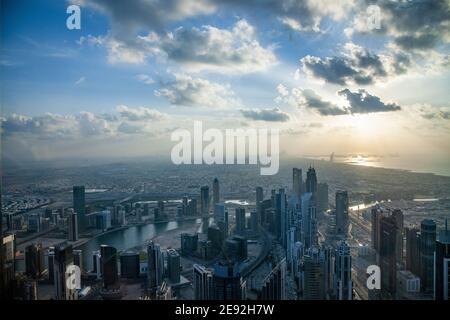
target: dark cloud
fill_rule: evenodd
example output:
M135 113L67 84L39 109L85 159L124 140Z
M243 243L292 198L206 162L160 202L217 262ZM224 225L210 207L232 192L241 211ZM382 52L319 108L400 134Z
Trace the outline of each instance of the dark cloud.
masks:
M314 109L322 115L326 116L337 115L343 115L349 113L345 110L340 108L336 105L330 102L324 100L312 90L308 89L301 90L301 98L299 102L300 105L305 107Z
M400 48L404 50L426 50L431 49L443 43L448 43L450 32L449 26L450 20L450 2L447 0L412 0L402 1L380 0L366 0L361 2L360 11L364 12L369 5L377 5L381 10L381 29L372 31L389 35L393 37L393 42Z
M286 113L282 111L278 108L273 108L275 109L261 109L241 110L241 112L245 118L256 120L272 122L285 122L289 120L290 116Z
M338 94L345 97L349 103L350 108L348 109L350 113L355 114L370 113L381 112L396 111L401 110L400 106L394 103L383 103L380 98L370 94L365 90L361 89L356 92L352 92L348 89L345 89L338 92Z
M330 83L345 85L353 83L360 85L370 85L378 80L405 73L411 63L409 57L404 54L397 54L386 56L373 53L366 49L356 45L349 43L344 47L348 54L341 57L330 57L322 58L308 55L301 59L301 64L304 71L317 78L322 79Z
M383 103L379 97L369 94L366 90L361 89L356 92L352 92L348 89L344 89L338 92L338 95L343 96L348 102L348 106L341 108L337 105L331 102L325 100L312 90L308 89L300 90L300 94L298 96L298 102L299 106L316 110L320 114L326 116L331 116L353 114L362 114L380 112L396 111L402 109L396 103Z

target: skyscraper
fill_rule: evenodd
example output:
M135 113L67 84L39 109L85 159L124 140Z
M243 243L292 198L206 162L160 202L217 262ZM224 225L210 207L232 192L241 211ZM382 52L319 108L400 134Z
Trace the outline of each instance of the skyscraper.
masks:
M415 275L420 275L420 229L414 228L405 228L406 242L406 269L410 271Z
M276 221L276 233L275 233L283 247L287 249L287 243L288 221L287 199L286 197L285 190L281 188L275 196Z
M345 238L348 232L348 224L349 204L348 195L347 191L337 191L336 194L335 205L336 203L336 234Z
M194 263L193 270L193 278L194 294L195 300L213 300L214 298L213 273L212 269L208 269L203 266Z
M316 208L315 203L313 200L313 194L308 192L303 194L301 201L302 231L301 233L302 237L301 241L304 245L306 251L313 246L317 245L318 241L316 213Z
M118 268L117 261L118 263L117 255L117 251L114 247L106 245L101 245L100 247L101 261L100 259L101 267L101 271L103 279L103 289L108 290L115 290L119 288Z
M245 287L245 283L242 278L239 271L239 265L231 262L219 261L214 267L213 281L214 289L214 300L244 300L246 295Z
M328 201L328 184L326 183L318 183L317 190L317 201L318 211L322 213L329 209Z
M85 230L86 226L85 216L86 212L85 193L85 187L83 186L74 186L73 189L73 208L76 213L77 213L78 225L78 230L79 232L83 232Z
M147 247L148 261L148 287L151 291L155 291L157 287L161 285L163 279L164 265L163 256L159 244L156 244L151 240Z
M78 239L78 215L74 210L70 210L68 213L68 240L71 241L77 241Z
M38 243L28 245L25 249L25 267L26 275L31 278L36 279L40 277L45 268L44 261L44 254L42 244Z
M307 252L303 259L304 259L303 272L303 300L321 300L325 299L325 289L323 271L324 273L323 262L320 257L320 253L317 247L310 247Z
M317 177L315 169L311 167L310 166L307 172L306 183L306 192L312 193L315 195L317 191Z
M350 253L350 249L348 245L344 240L338 246L336 250L335 261L335 293L336 299L341 300L352 300L353 294L352 277L352 259Z
M229 231L229 221L228 212L225 207L224 203L220 203L215 205L214 212L214 220L215 222L222 232L225 239L228 235Z
M420 249L421 271L421 276L420 274L422 290L427 293L431 293L433 291L434 273L434 255L436 248L436 224L433 220L429 219L424 219L421 223Z
M381 289L384 294L394 298L396 293L396 275L397 271L396 264L396 252L397 230L396 222L393 216L382 217L380 221L380 249L379 254L380 258L381 280Z
M445 225L445 229L440 232L439 236L439 240L436 241L436 250L434 262L435 285L434 290L435 300L450 300L450 294L449 290L450 286L450 231L448 228L448 223L446 219Z
M209 213L210 206L209 205L210 201L209 196L209 187L207 186L202 186L200 192L200 197L201 215L203 216L207 216Z
M56 247L55 246L54 257L54 278L55 300L76 300L78 299L76 288L70 288L67 284L69 276L68 268L74 264L73 258L72 245L61 245Z
M219 181L216 177L213 182L213 205L214 205L220 202L220 190Z
M293 192L297 197L300 201L301 196L303 192L302 188L303 186L302 173L302 169L294 168L293 169Z
M135 279L139 277L140 269L140 260L139 253L135 252L125 252L120 255L120 273L122 278Z
M263 223L262 218L263 220L263 205L264 195L263 188L261 187L256 187L256 208L257 220L259 224L261 224Z
M371 233L372 241L372 246L378 254L380 250L381 229L380 226L381 218L382 218L388 215L377 205L371 209L371 223L372 229Z
M236 226L235 233L241 235L243 235L245 231L246 220L245 209L246 208L236 208L235 211L235 216Z
M266 277L263 281L263 285L261 291L261 300L286 300L286 274L287 270L286 259L283 259Z
M13 282L15 279L15 273L16 269L15 260L16 240L14 234L4 233L0 241L2 244L2 252L0 252L0 256L1 254L3 263L2 262L3 289L2 293L4 297L8 298L12 297L13 293Z
M180 281L180 256L176 250L174 249L168 249L167 252L167 262L168 276L169 280L173 283L179 283Z
M257 205L263 201L264 199L263 188L261 187L256 187L256 203Z
M391 213L394 218L396 222L397 230L396 251L396 255L397 263L402 263L403 261L403 236L404 222L402 210L396 209Z

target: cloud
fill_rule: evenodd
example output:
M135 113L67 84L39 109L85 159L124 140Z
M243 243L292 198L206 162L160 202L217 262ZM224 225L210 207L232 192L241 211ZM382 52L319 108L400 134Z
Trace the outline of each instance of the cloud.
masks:
M154 0L150 1L146 0L124 1L94 0L71 0L72 3L91 8L109 16L111 20L112 29L115 36L122 40L129 39L128 36L144 29L155 30L162 30L165 26L168 23L203 14L208 14L213 12L215 8L209 1L187 0Z
M156 110L142 107L136 108L131 108L123 105L116 108L119 116L110 113L102 114L97 114L90 112L83 111L77 114L71 115L64 115L48 113L43 115L31 117L14 113L0 118L1 124L2 135L7 138L15 136L27 137L46 141L65 140L72 140L80 138L88 138L111 137L115 136L119 133L152 133L155 122L167 119L168 115L160 112Z
M79 85L84 82L85 82L85 77L83 76L79 78L74 84L75 86Z
M136 77L139 81L147 85L150 85L155 83L155 82L149 75L143 74L138 74Z
M285 122L290 120L290 118L289 114L282 111L278 108L274 108L272 109L254 109L240 110L244 117L248 119L263 121L272 122Z
M353 32L366 33L371 32L391 36L393 44L402 50L413 51L424 51L432 49L440 45L449 43L450 37L450 2L447 0L437 0L425 1L421 0L393 1L385 0L374 2L370 0L361 1L361 2L350 28ZM366 10L368 6L376 4L380 11L380 29L369 30L367 23L367 15Z
M439 108L428 105L424 105L420 107L418 111L422 118L429 120L441 120L445 121L450 120L450 107L444 108Z
M348 89L340 90L337 94L346 99L346 104L340 105L324 99L314 91L310 89L294 88L290 95L278 100L280 102L285 102L296 105L299 107L316 111L323 116L333 116L353 114L358 114L382 112L396 111L401 110L401 107L394 103L383 103L379 97L370 94L365 90L363 89L353 92Z
M294 95L296 96L298 105L304 107L316 110L320 114L326 116L337 115L341 115L348 114L348 111L339 107L333 103L328 101L324 100L311 89L300 89L294 91Z
M63 138L71 138L77 136L86 136L112 133L109 123L102 115L98 115L88 112L81 112L77 115L62 115L49 113L40 116L30 117L16 114L12 114L7 116L1 120L3 133L7 136L15 134L31 134L44 139Z
M131 121L150 120L161 120L166 118L166 115L162 113L157 110L143 107L133 108L128 107L124 105L119 105L116 109L119 113L121 117L127 119Z
M155 95L161 97L165 98L173 105L197 107L223 108L237 105L238 103L234 97L234 94L228 86L200 78L194 78L189 75L183 74L175 74L175 80L167 83L162 83L160 89L155 91Z
M220 29L209 25L199 28L193 27L189 29L181 27L163 37L159 37L149 41L154 45L170 60L176 62L194 72L206 70L224 73L248 73L265 70L275 63L276 59L272 48L264 48L258 41L254 27L249 24L246 20L238 20L232 28L228 29Z
M350 113L354 114L382 112L395 111L401 110L401 107L394 103L383 103L380 98L370 94L364 89L360 89L356 92L352 92L348 89L344 89L338 92L339 95L344 96L349 103L350 107L349 109Z
M375 54L366 49L351 43L347 43L344 47L344 56L328 57L324 58L308 55L300 60L304 72L313 77L324 80L327 82L342 85L352 84L365 85L371 84L379 80L383 80L390 77L406 73L408 67L412 64L408 55L398 53L391 55Z

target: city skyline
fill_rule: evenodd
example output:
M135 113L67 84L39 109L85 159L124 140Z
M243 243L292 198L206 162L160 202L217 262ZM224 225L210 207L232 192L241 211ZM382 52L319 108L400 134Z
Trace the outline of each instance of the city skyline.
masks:
M438 301L450 300L450 4L449 0L98 0L2 0L0 6L0 298L7 300L123 300L168 301L168 318L193 315L208 317L221 314L282 316L280 300L289 300L288 305L297 307L297 301L384 300Z

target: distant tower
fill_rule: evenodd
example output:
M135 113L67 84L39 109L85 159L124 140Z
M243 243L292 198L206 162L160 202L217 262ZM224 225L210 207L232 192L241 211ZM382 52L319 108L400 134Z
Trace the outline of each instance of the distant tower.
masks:
M434 273L433 275L434 267L434 255L436 248L436 224L433 220L429 219L424 219L421 223L420 250L421 268L421 274L420 276L421 280L422 290L429 293L433 291Z
M68 213L68 240L73 242L78 240L78 215L75 211L71 210Z
M214 205L220 202L220 190L219 181L216 177L213 182L213 205Z
M315 169L311 167L310 166L307 172L306 183L306 192L309 192L314 194L315 195L317 191L317 177Z
M348 232L348 224L349 204L348 195L347 191L337 191L336 194L335 204L336 206L336 233L341 236L346 237Z
M287 199L284 188L279 190L275 197L276 221L276 228L277 226L276 234L284 248L287 248L287 246L288 220Z
M404 220L402 211L398 209L396 209L391 213L394 218L396 222L397 230L396 251L396 255L397 263L402 263L403 261L403 238Z
M235 233L241 235L243 235L245 231L246 220L245 209L246 208L236 208L235 211L235 216L236 226Z
M303 186L302 174L302 170L297 168L293 168L293 193L298 197L296 198L300 199L303 192L302 188Z
M353 295L352 286L352 269L352 261L350 253L350 249L348 245L344 240L339 245L336 251L335 260L335 287L336 291L335 293L336 299L341 300L352 300Z
M434 263L435 273L435 300L450 300L450 294L449 290L450 286L450 231L448 228L447 219L445 225L445 229L440 232L438 241L436 241L436 250Z
M214 220L217 225L221 230L225 239L228 236L229 230L229 221L228 212L225 207L224 203L220 203L215 205L214 210Z
M209 213L209 199L209 187L207 186L202 186L200 192L200 199L201 215L203 216L207 216Z
M314 202L312 193L303 193L301 200L301 205L302 227L302 233L301 231L302 237L301 241L304 245L306 251L313 246L317 245L318 241L318 233L317 224L316 209L315 200Z
M85 218L86 211L85 194L85 187L83 186L74 186L73 189L73 208L76 213L77 213L78 225L78 229L79 233L84 231L86 227Z
M262 218L263 214L262 205L264 199L264 195L263 188L261 187L256 187L256 208L257 220L260 225L262 222Z

